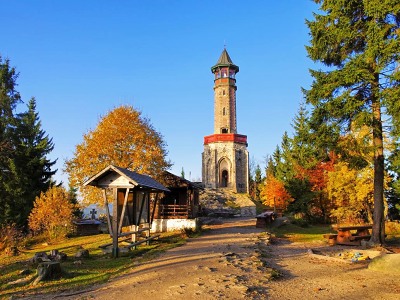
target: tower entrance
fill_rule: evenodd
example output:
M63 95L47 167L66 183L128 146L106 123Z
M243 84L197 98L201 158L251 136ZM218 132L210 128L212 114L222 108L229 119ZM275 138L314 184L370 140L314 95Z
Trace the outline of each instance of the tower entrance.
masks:
M221 173L221 187L228 187L229 177L228 172L227 170L223 170Z

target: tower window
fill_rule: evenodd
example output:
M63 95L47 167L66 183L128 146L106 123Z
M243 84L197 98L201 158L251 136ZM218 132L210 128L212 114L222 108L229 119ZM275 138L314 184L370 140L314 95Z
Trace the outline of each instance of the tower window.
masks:
M228 129L226 128L221 128L221 133L228 133Z
M226 111L224 106L223 111L223 115L226 115Z
M223 95L225 95L225 90L223 90Z

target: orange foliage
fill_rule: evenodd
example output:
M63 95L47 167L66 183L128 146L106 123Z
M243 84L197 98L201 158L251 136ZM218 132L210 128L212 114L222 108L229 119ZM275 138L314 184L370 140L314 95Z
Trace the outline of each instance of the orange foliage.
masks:
M41 193L40 197L37 197L34 203L34 207L31 212L28 219L30 229L36 234L47 233L50 238L64 237L72 227L73 212L76 206L70 202L68 192L62 187L58 187L54 186L44 193Z
M92 176L111 164L144 174L150 175L156 178L161 172L170 167L170 163L166 159L167 154L166 145L160 133L155 130L148 119L142 117L140 112L129 106L121 106L109 112L106 116L102 117L95 130L91 131L84 135L82 143L76 146L74 157L70 160L66 162L66 170L70 177L70 183L79 189L80 194L83 196L85 203L99 203L102 199L99 189L91 187L82 187L83 183Z
M270 207L274 207L278 209L281 209L285 210L288 206L289 202L293 200L290 194L286 190L283 183L271 175L268 175L263 186L261 190L260 196L264 204Z

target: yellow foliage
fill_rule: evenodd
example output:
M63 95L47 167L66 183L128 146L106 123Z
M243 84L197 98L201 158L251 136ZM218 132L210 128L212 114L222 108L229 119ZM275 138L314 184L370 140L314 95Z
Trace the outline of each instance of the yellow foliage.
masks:
M327 187L328 196L334 208L331 211L331 216L337 219L338 222L358 223L361 222L372 222L373 204L374 178L373 180L373 167L369 166L360 170L353 169L349 168L348 164L344 162L340 162L335 165L334 171L330 172ZM385 177L386 181L389 180L389 177Z
M148 119L142 117L140 112L129 106L122 106L116 108L101 118L95 130L89 132L83 136L83 142L75 147L74 157L66 162L66 170L69 175L70 182L73 186L77 187L86 204L93 203L102 203L102 198L100 194L100 190L92 187L83 187L83 183L92 176L111 164L137 172L142 174L146 174L157 178L162 171L170 167L171 164L166 159L167 154L166 145L160 133L157 132L150 123Z
M72 227L73 213L75 207L76 206L69 201L69 196L65 188L56 186L51 188L44 193L42 192L40 196L36 198L33 208L28 219L29 227L35 234L48 233L50 238L62 237L65 236Z

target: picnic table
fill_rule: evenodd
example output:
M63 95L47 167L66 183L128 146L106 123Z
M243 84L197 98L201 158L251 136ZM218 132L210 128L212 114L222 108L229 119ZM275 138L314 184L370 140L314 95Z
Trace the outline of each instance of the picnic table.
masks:
M345 226L341 226L335 225L331 227L338 233L336 234L325 234L323 238L327 238L330 245L340 244L343 245L361 245L361 240L369 240L371 237L370 233L370 229L372 229L372 225L367 225Z

